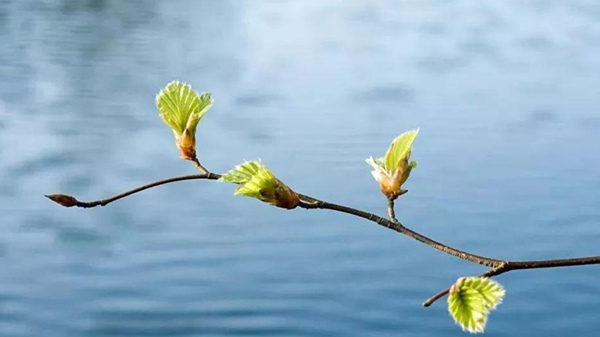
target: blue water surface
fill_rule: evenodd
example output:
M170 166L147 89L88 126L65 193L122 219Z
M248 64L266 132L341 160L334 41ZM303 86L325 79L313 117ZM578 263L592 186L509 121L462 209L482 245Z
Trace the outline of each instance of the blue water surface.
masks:
M181 182L147 191L102 208L65 210L43 198L43 194L63 192L88 200L104 197L147 182L171 176L195 173L191 164L179 160L170 129L164 126L153 103L156 92L176 78L215 95L215 105L199 126L198 151L201 161L213 171L223 172L245 159L261 158L283 181L303 193L385 215L385 203L363 159L383 154L392 138L405 130L421 127L412 156L420 162L406 186L411 191L398 201L398 216L407 226L460 249L504 259L539 259L600 255L600 151L600 4L596 1L469 1L465 0L373 1L238 1L1 0L0 15L0 336L465 336L448 315L444 300L425 310L420 303L461 276L480 274L484 268L449 256L364 220L326 211L280 210L248 198L232 197L234 186L206 181ZM491 316L486 333L490 336L597 336L600 329L600 266L508 273L497 278L508 289L505 301Z

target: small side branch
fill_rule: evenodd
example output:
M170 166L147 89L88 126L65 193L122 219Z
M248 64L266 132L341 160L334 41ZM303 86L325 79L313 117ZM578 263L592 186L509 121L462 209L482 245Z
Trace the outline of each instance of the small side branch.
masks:
M199 161L197 157L195 157L192 159L191 160L195 168L200 172L204 174L208 174L210 173Z
M577 266L596 264L600 264L600 256L592 256L592 257L546 260L520 261L506 261L496 268L492 269L480 276L482 277L492 277L515 270L550 268ZM423 307L428 307L436 301L449 293L450 288L447 288L432 296L423 303Z
M422 304L425 308L431 306L434 302L443 297L449 294L451 288L449 287L434 295L429 298ZM506 272L506 268L509 264L509 262L504 262L504 263L497 267L489 271L479 276L488 278Z
M126 197L154 187L179 181L203 179L216 180L221 176L211 173L206 173L204 174L189 175L174 177L157 181L147 184L138 187L121 193L107 198L94 201L84 202L86 201L80 201L70 195L58 194L44 195L50 199L65 207L71 207L92 208L98 206L105 206L113 202Z

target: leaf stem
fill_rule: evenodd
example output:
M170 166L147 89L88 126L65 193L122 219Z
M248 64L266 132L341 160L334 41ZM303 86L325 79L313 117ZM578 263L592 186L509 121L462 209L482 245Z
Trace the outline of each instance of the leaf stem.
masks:
M388 214L390 220L396 223L398 223L398 221L395 216L394 201L394 199L392 198L388 198L387 206Z

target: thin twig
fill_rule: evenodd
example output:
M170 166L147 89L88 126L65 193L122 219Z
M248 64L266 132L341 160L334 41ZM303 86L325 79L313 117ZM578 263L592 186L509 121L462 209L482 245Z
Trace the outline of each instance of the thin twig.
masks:
M207 179L216 180L221 176L213 173L209 173L207 174L201 174L181 176L164 179L140 186L110 197L90 202L80 201L73 197L68 195L59 194L45 195L48 198L66 207L73 207L92 208L98 206L105 206L113 202L139 192L158 186L180 181L202 179Z
M404 226L399 222L394 222L371 213L341 205L327 202L303 195L300 195L301 198L306 199L316 203L311 209L316 208L332 210L361 217L374 222L382 226L396 231L423 243L433 248L453 256L482 265L490 267L496 267L503 263L505 260L496 259L465 252L441 243L427 237ZM301 203L300 207L305 207Z
M565 259L520 261L507 261L478 255L466 252L438 242L408 228L404 226L395 218L393 201L388 201L388 214L391 220L386 219L374 214L357 209L324 201L305 195L299 194L301 201L299 206L306 209L327 209L360 217L376 223L382 226L396 231L438 250L458 258L494 268L480 276L485 277L493 277L514 270L519 270L600 264L600 256L596 256ZM215 180L219 179L221 175L206 171L206 173L169 178L144 185L105 199L88 202L82 202L69 195L58 194L48 195L46 197L66 207L80 207L87 208L106 205L110 203L147 189L161 185L179 181L200 179ZM425 301L423 305L427 307L447 294L451 289L447 288ZM207 170L196 160L194 165L200 170Z
M398 223L398 221L395 216L394 201L394 199L392 198L388 198L387 209L388 211L388 215L391 221Z
M370 213L349 207L326 202L304 195L300 195L301 198L310 202L308 203L302 203L298 206L308 209L314 209L316 208L332 210L358 216L364 218L408 236L433 248L462 259L486 266L495 267L504 261L473 254L463 251L454 248L438 242L405 227L399 222L394 222ZM222 176L211 172L204 174L194 175L170 178L145 185L119 194L108 198L89 202L82 202L71 196L65 195L51 195L46 197L64 206L69 207L73 206L87 208L99 206L104 206L112 202L153 187L172 182L184 180L201 179L217 180ZM57 196L68 199L69 203L63 203Z
M191 160L195 167L198 171L204 174L206 174L210 173L199 161L197 157L195 157Z

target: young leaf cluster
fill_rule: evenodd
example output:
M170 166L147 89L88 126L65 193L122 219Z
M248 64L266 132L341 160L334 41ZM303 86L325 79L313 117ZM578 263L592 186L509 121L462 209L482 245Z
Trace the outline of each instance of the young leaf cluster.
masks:
M415 129L403 133L393 140L384 157L378 158L368 157L366 162L373 167L372 175L378 183L383 194L389 199L394 200L399 196L407 192L407 190L402 189L402 185L406 182L411 172L417 165L416 161L409 161L412 151L412 144L418 134L419 130Z
M461 326L463 330L473 333L480 333L484 331L486 325L489 312L497 307L502 301L505 291L500 284L487 278L481 277L468 277L459 279L451 288L448 300L448 308L451 315L457 324Z
M237 166L222 176L219 180L233 183L241 185L236 190L234 194L255 198L275 206L290 209L294 208L299 204L299 199L298 195L282 182L274 176L272 172L260 161L247 161Z
M196 145L195 138L197 125L207 111L209 110L213 103L212 96L208 93L199 94L194 91L190 85L183 82L173 81L158 93L156 99L156 106L160 112L160 116L163 120L173 131L177 145L181 153L183 159L192 160L196 159Z

